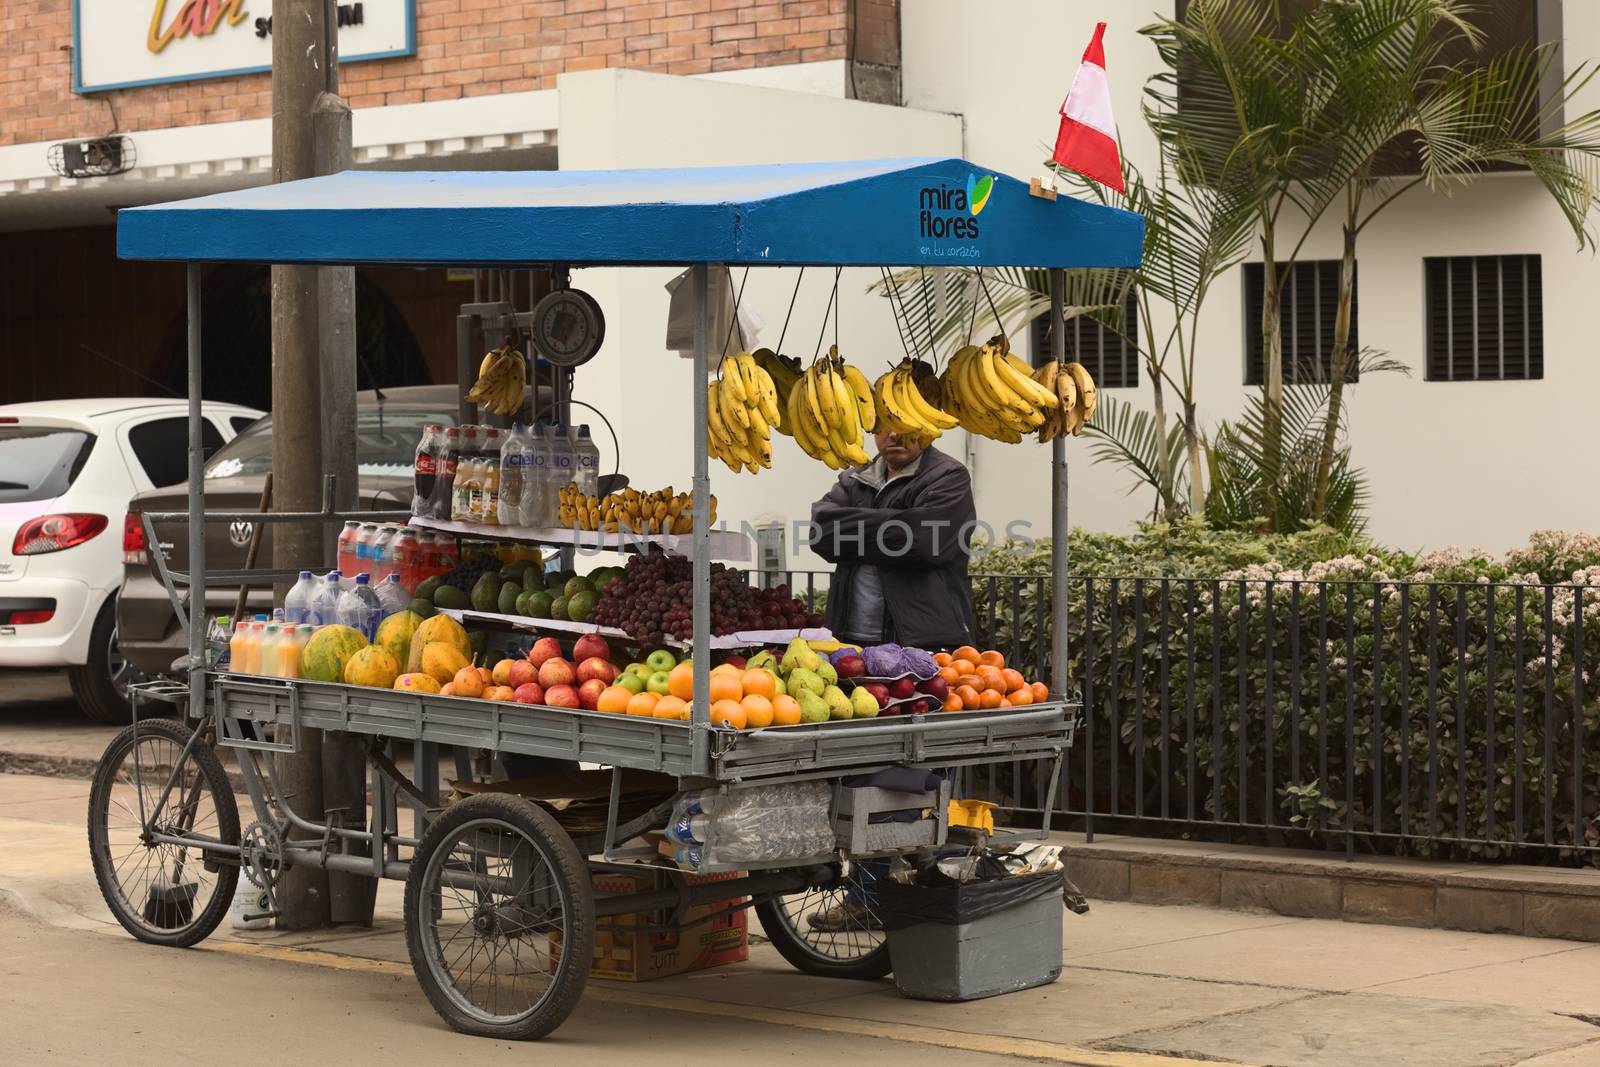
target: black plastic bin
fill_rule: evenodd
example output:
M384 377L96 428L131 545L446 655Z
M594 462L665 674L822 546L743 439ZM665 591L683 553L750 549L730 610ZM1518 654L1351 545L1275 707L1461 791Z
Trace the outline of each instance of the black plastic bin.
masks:
M885 879L877 883L879 913L886 929L895 982L900 992L910 998L940 1001L968 1001L1052 983L1061 973L1064 870L961 883L933 870L919 875L919 884L902 884Z

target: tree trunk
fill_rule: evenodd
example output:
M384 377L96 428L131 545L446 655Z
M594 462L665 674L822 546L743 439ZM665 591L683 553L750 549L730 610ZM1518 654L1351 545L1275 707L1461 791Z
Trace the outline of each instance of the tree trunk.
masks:
M1203 458L1197 422L1197 406L1191 398L1186 398L1183 407L1184 426L1189 466L1189 509L1191 516L1199 517L1204 515L1206 499Z
M1344 228L1344 247L1333 349L1330 360L1330 376L1328 404L1316 474L1313 518L1320 521L1325 517L1331 469L1335 453L1342 406L1342 396L1351 356L1349 342L1352 312L1356 237L1353 227L1348 221Z
M1263 217L1263 304L1262 317L1264 416L1263 423L1263 479L1266 489L1267 532L1276 532L1278 496L1282 468L1283 396L1284 382L1280 324L1281 314L1279 274L1275 259L1274 236L1271 221Z
M1153 390L1153 411L1156 427L1156 465L1161 484L1158 488L1159 517L1162 522L1171 522L1175 519L1176 505L1174 478L1170 454L1166 448L1167 432L1167 419L1162 378L1155 363L1147 360L1147 371Z

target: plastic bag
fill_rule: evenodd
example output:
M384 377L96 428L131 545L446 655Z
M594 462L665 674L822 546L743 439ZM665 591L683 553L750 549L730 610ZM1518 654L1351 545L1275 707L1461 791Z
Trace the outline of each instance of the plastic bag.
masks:
M714 866L744 866L816 857L834 851L835 841L831 820L831 788L824 782L808 782L689 792L677 799L665 836L674 846L678 863L693 870Z
M887 880L877 882L878 915L887 930L902 930L919 924L962 925L1052 895L1060 896L1065 892L1064 871L1059 869L1021 876L1012 875L962 882L950 878L936 866L920 872L915 883L908 884Z

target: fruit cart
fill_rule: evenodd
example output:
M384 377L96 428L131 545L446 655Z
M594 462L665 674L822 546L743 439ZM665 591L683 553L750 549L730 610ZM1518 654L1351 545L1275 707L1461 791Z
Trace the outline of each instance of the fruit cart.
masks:
M998 760L1056 759L1071 742L1079 707L1068 698L1065 582L1054 583L1051 699L1028 707L732 730L713 725L706 699L683 721L314 681L253 677L208 668L203 634L205 589L248 579L205 570L204 523L341 521L330 505L310 514L206 514L202 502L200 310L202 263L553 268L689 266L694 301L692 529L633 537L693 557L692 691L711 694L711 559L749 551L734 535L712 529L708 471L708 265L898 267L960 262L1050 269L1055 310L1061 311L1063 268L1136 266L1144 225L1137 215L1081 202L1040 198L1009 177L986 178L981 203L951 196L988 172L956 158L650 171L491 173L348 173L121 212L119 255L188 263L189 511L144 519L187 523L188 565L180 574L155 560L189 635L186 722L137 720L108 746L93 783L89 814L92 861L107 902L124 928L144 942L188 946L211 934L229 906L241 872L269 892L284 868L299 864L405 882L405 932L416 976L441 1017L462 1032L513 1038L542 1037L564 1020L585 985L599 921L738 897L755 908L767 933L792 964L817 975L882 976L889 966L883 938L868 928L820 931L803 919L811 910L850 893L857 860L940 846L946 840L948 784L918 800L934 817L881 831L867 817L872 791L845 787L845 778L904 765L943 770ZM694 881L656 863L659 889L619 895L594 892L590 873L657 858L638 837L662 826L683 795L811 783L830 789L840 836L813 854L746 863L730 881ZM525 797L485 792L445 803L437 783L437 746L576 761L611 769L601 828L577 833ZM337 731L369 739L371 819L295 810L284 789L279 757L297 751L307 730ZM1061 439L1052 442L1054 574L1066 573L1066 456ZM602 531L502 528L497 536L606 547L620 540ZM242 828L233 788L216 748L233 749L255 819ZM403 774L392 743L412 744L417 772ZM248 581L285 581L289 572L250 571Z

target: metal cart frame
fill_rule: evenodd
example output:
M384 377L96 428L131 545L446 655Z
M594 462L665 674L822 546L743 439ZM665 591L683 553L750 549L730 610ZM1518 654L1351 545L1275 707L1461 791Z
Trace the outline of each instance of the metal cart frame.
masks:
M678 792L779 783L835 782L846 776L907 764L949 769L1002 759L1054 758L1051 798L1078 719L1079 704L1064 699L1009 712L966 712L737 731L712 727L707 700L680 722L321 683L241 676L207 669L203 633L207 585L287 578L278 572L207 573L202 526L221 521L298 522L343 520L330 506L311 514L204 513L201 433L201 260L231 259L202 240L157 248L181 210L142 223L154 208L124 211L119 239L124 257L187 259L189 418L188 512L144 515L150 545L158 522L187 522L189 568L175 574L156 549L156 565L188 634L187 710L195 725L137 720L108 746L91 793L91 856L107 902L130 933L154 944L194 944L220 922L241 871L270 896L278 873L298 863L406 882L406 936L420 984L446 1022L465 1032L513 1038L543 1037L571 1011L587 975L597 918L666 909L675 920L694 904L745 896L790 962L819 975L881 976L889 967L880 937L823 952L779 905L785 896L823 888L841 900L862 894L855 862L944 844L946 787L924 798L935 815L921 841L874 849L855 825L851 851L841 848L706 885L659 866L662 889L596 898L585 873L643 859L628 842L665 822ZM761 196L749 203L779 208L777 229L762 235L753 213L734 221L733 233L756 242L693 260L693 661L696 692L710 691L710 532L706 382L709 372L708 263L878 265L857 253L830 260L818 254L808 225L814 203L785 221L782 197ZM438 746L454 746L463 777L472 751L552 757L612 767L604 833L572 837L532 801L502 794L473 796L444 807L436 779ZM993 195L1029 221L1000 234L998 262L1050 268L1052 312L1062 314L1064 266L1136 266L1143 221L1125 212L1074 202L1029 201L1026 185L1001 177ZM275 757L297 751L308 728L367 736L373 823L365 829L295 811L280 787ZM580 209L563 207L569 228L530 241L514 258L517 265L663 265L684 260L640 251L627 216L590 229ZM503 992L497 980L492 994L461 990L436 929L454 896L464 909L456 937L494 947L541 938L548 952L534 971L514 960ZM973 169L962 160L824 165L866 180L907 176L895 192ZM393 264L393 253L365 257L344 247L313 256L293 243L313 240L292 226L241 260ZM1063 440L1051 446L1053 574L1067 572L1067 462ZM128 898L111 841L120 807L133 862L160 860L140 900ZM1051 691L1067 694L1066 582L1053 582ZM676 788L631 817L623 814L624 770L657 772ZM233 748L256 820L243 829L214 747ZM277 195L317 197L349 174L274 187ZM624 249L609 255L575 255L572 246L609 235ZM685 218L678 233L707 225L703 198L684 197ZM1105 250L1062 247L1065 225L1086 230ZM394 741L414 744L415 781L396 766ZM547 978L538 999L520 1008L501 999ZM886 256L894 266L929 260L925 247ZM260 194L248 191L173 206L182 208ZM761 179L783 183L796 168L773 167ZM778 239L796 243L790 258L772 256ZM260 222L241 213L247 243ZM412 833L401 832L400 812L413 810ZM871 224L861 238L893 244ZM1054 330L1053 355L1063 356L1063 331ZM210 874L211 896L198 899Z

